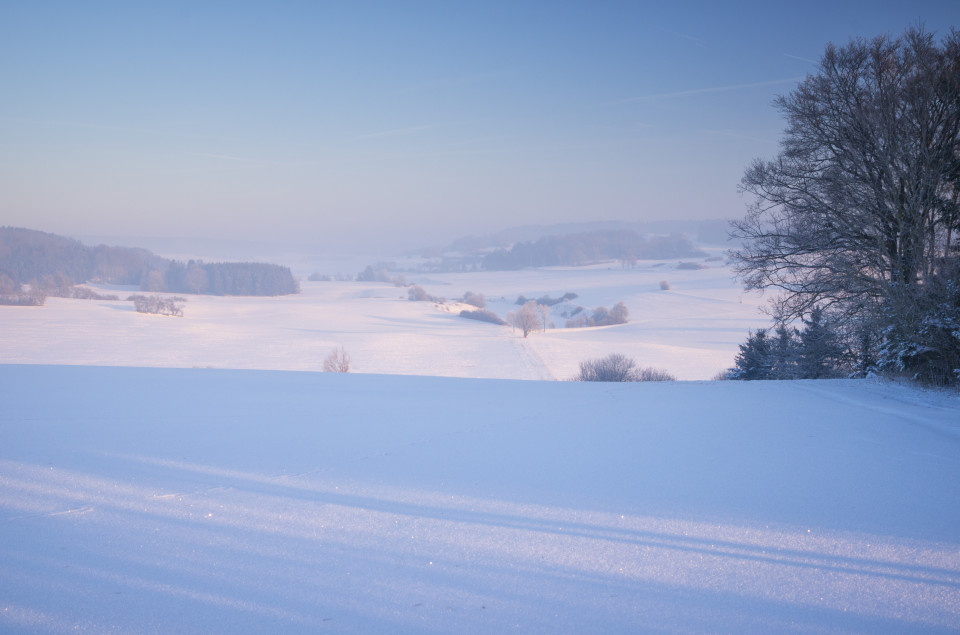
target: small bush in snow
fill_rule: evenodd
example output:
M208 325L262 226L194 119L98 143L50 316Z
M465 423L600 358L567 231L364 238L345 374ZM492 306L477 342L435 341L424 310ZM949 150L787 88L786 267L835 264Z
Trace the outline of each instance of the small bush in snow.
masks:
M127 300L133 302L135 310L140 313L164 315L179 317L183 317L183 305L186 301L184 297L175 296L165 297L158 295L148 296L137 294L128 297Z
M670 284L667 280L663 280L659 283L661 291L662 290L670 290Z
M581 362L579 373L576 379L580 381L601 382L628 382L633 380L635 365L635 361L621 354L611 354L604 358Z
M675 381L677 378L665 370L652 367L646 367L637 370L634 374L634 378L633 381L644 382L652 382Z
M328 372L349 373L351 359L342 346L338 346L332 350L323 363L323 371Z
M580 364L580 371L575 379L579 381L602 382L624 382L675 381L675 377L664 370L651 367L637 368L635 361L621 354L611 354L604 358L585 361Z

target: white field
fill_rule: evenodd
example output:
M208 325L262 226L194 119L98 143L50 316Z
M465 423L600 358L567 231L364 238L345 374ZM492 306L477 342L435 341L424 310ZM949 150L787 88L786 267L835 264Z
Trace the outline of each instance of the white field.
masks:
M137 314L130 303L49 298L45 307L0 307L0 361L18 363L302 370L319 370L332 347L343 345L352 359L352 372L364 373L519 379L570 379L581 361L617 352L634 358L642 366L661 367L683 380L708 379L731 365L748 329L767 326L770 321L757 310L764 298L743 292L722 263L712 262L703 270L676 270L676 262L645 262L635 269L624 271L616 265L509 272L408 276L408 282L420 284L433 296L452 300L469 291L487 296L489 309L504 317L519 295L558 297L569 291L580 295L571 303L590 308L624 302L631 313L628 325L579 329L556 328L530 334L526 339L512 329L458 317L462 305L408 301L407 290L382 283L334 282L302 282L302 294L275 298L188 296L184 318ZM124 299L136 289L95 287ZM670 282L670 291L660 290L661 279ZM552 320L562 328L566 319L557 315Z
M0 631L15 633L403 633L950 633L960 626L960 407L956 398L871 381L677 382L662 384L596 384L259 371L0 365Z
M50 299L45 307L0 307L0 633L163 633L586 633L956 633L960 624L960 396L870 380L600 384L512 379L570 378L580 360L618 351L687 379L707 378L729 365L748 328L766 325L756 298L739 292L724 267L688 272L650 264L631 272L612 268L447 275L418 280L431 294L453 298L468 290L499 299L490 308L504 315L516 297L577 292L584 307L626 302L632 321L624 326L530 334L456 317L453 306L407 302L406 290L381 284L305 283L302 295L278 298L189 298L184 319L136 314L128 302ZM280 371L317 371L330 347L345 346L359 374Z

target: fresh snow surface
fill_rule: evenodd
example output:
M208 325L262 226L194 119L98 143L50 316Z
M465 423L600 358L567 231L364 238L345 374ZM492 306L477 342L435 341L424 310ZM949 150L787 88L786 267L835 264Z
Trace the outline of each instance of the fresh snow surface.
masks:
M957 632L960 621L960 406L954 396L872 381L680 382L661 384L595 384L297 372L0 364L0 632L315 633L319 632L602 633ZM113 342L90 342L88 351L133 347L125 331ZM110 303L88 303L110 314L133 317ZM191 322L158 318L161 329ZM196 302L191 313L226 306Z
M704 270L679 270L677 261L644 262L629 271L614 263L590 267L427 275L406 274L408 283L420 284L432 296L449 300L444 304L408 301L408 289L383 283L337 282L302 282L302 294L270 298L187 296L183 318L138 314L125 299L137 289L95 286L98 291L119 296L118 302L49 298L43 307L0 307L0 349L4 363L227 368L283 370L319 370L331 349L343 345L352 360L351 372L360 373L515 379L570 379L584 360L619 352L635 359L639 365L663 368L682 380L709 379L730 366L749 329L768 326L769 320L757 310L766 299L743 291L733 280L731 269L718 261L700 262ZM459 317L460 310L474 308L452 302L468 291L486 295L489 309L502 316L518 309L516 297L559 297L568 291L580 295L570 303L554 307L552 320L559 328L532 333L525 339L513 329ZM621 300L630 309L629 324L567 330L561 311L577 305L609 308ZM659 288L662 279L670 283L668 292Z

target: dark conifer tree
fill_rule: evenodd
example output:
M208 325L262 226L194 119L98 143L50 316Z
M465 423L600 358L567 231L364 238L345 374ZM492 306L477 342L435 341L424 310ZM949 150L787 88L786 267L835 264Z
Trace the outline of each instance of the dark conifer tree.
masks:
M735 361L735 367L732 371L731 379L750 380L769 379L771 372L771 346L766 329L759 329L749 334L745 343L738 346L740 350Z

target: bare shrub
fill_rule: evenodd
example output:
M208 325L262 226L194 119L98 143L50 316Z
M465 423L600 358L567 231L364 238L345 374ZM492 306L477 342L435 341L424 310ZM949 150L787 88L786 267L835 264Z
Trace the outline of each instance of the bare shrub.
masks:
M115 301L119 300L119 297L113 294L101 294L89 288L81 286L73 286L67 295L61 296L76 299L82 299L108 301Z
M635 363L632 359L620 354L615 353L603 358L581 362L579 373L576 378L577 381L602 382L626 382L633 381Z
M579 373L575 379L579 381L602 382L647 382L676 381L675 377L665 370L652 367L637 368L634 360L623 355L614 353L604 358L581 362Z
M349 373L351 358L342 346L336 346L325 359L323 363L323 372Z
M652 367L645 367L635 371L633 381L642 382L652 382L675 381L677 378L665 370Z
M41 290L34 291L22 291L14 293L10 293L0 294L0 305L17 306L41 306L45 304L46 296Z
M186 301L185 298L177 296L165 297L158 295L146 296L137 294L128 297L127 301L133 301L135 310L140 313L164 315L179 317L183 317L183 305Z

